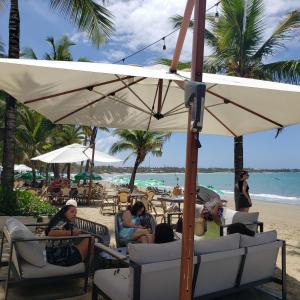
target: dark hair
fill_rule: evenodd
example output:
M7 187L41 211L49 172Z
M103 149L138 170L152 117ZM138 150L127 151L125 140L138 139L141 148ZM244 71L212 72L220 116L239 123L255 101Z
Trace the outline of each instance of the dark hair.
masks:
M242 173L241 171L240 175L241 180L243 176L249 174L247 170L242 170Z
M165 223L160 223L162 224L157 225L155 231L155 233L154 242L158 244L171 242L174 241L174 235L172 227L169 224Z
M230 234L239 233L244 235L253 236L255 235L255 232L249 229L242 223L236 223L229 225L227 229L227 233Z
M142 209L144 209L142 216L143 215L144 215L146 211L144 204L140 201L137 201L133 206L129 208L130 211L133 216L137 216L138 211Z
M49 232L60 220L64 220L66 221L65 213L67 212L70 207L75 207L72 205L65 205L52 217L45 231L45 233L47 236Z

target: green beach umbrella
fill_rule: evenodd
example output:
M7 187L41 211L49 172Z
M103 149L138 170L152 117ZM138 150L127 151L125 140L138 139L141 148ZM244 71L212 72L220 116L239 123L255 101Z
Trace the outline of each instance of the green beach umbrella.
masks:
M82 173L80 173L74 176L75 182L77 182L81 180L89 180L90 178L90 173L84 172ZM96 174L92 174L92 179L95 180L102 180L102 177L101 176Z
M206 185L208 186L204 186L208 189L209 189L214 192L218 194L219 196L224 195L224 194L225 193L220 190L216 188L212 185Z
M31 172L27 172L25 173L19 174L15 176L16 179L31 180L33 180L33 173ZM36 180L41 180L45 179L45 177L39 174L36 174Z

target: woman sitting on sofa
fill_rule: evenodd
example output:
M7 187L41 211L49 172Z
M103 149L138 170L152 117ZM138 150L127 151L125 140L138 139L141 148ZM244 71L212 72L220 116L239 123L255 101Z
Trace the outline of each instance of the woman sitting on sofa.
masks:
M89 241L88 239L84 239L79 242L76 246L72 240L49 241L46 246L46 254L48 263L56 265L65 266L71 266L79 263L84 261L88 253ZM74 223L75 218L77 213L77 202L72 199L67 201L66 205L61 208L60 210L50 221L45 232L47 236L57 237L72 236L79 236L81 232L76 227Z
M131 207L126 210L123 214L120 224L119 236L123 239L129 241L138 241L142 243L153 243L153 236L150 232L150 230L141 225L141 221L140 217L144 215L146 211L143 202L138 201Z

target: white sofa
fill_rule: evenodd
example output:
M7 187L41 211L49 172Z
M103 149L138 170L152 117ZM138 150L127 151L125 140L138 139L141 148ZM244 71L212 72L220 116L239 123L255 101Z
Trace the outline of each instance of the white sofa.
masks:
M91 239L91 235L84 235L68 237L37 237L21 222L14 218L11 218L6 221L3 231L1 249L1 259L4 241L7 240L10 249L8 265L8 272L6 282L5 299L7 299L9 288L19 285L34 284L38 284L41 282L51 282L57 280L61 280L64 278L85 278L84 289L85 293L87 289L89 270L89 263L79 263L73 266L67 267L53 265L46 262L45 243L48 240L77 239L87 238Z
M274 273L278 253L280 246L285 257L285 242L277 240L276 230L264 233L258 234L254 237L249 237L235 234L204 241L195 241L195 248L193 282L193 299L199 299L219 296L224 294L233 293L247 287L258 285L265 282L274 281L282 285L282 298L286 300L285 275L285 258L283 258L283 279L274 278ZM97 295L101 294L104 298L115 300L121 299L136 300L174 300L179 298L180 259L181 253L181 241L179 240L171 243L161 244L129 244L130 268L98 270L95 274L93 288L93 300L97 300Z

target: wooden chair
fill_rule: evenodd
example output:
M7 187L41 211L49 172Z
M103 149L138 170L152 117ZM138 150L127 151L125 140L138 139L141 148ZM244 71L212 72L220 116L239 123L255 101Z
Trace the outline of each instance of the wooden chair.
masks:
M152 207L152 214L155 218L155 221L157 218L161 218L161 222L167 223L167 217L168 211L167 206L165 201L160 200L156 199L152 199L151 203Z
M125 191L121 190L123 191L119 191L117 197L117 203L118 211L126 210L129 203L129 192L124 190Z
M86 199L86 197L87 191L85 187L81 186L77 188L78 193L77 194L76 198L77 198L78 203L84 203Z
M61 189L61 194L62 202L64 203L68 200L70 199L70 193L71 189L67 187L65 187Z
M116 206L118 197L117 196L115 193L110 193L104 192L103 197L100 201L100 213L104 215L105 211L110 211L110 214L115 214L116 212Z

